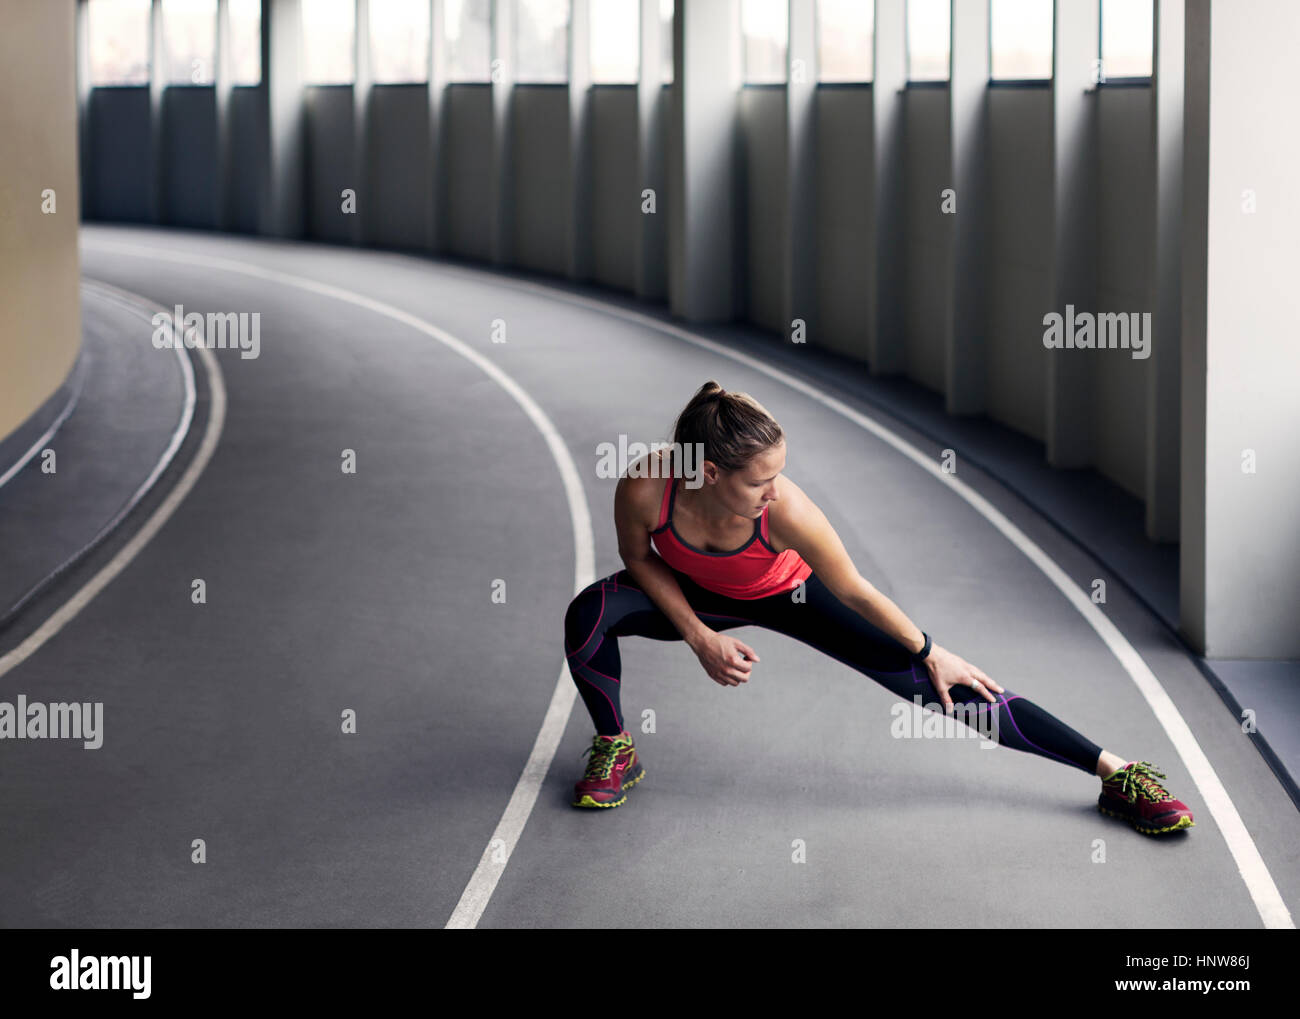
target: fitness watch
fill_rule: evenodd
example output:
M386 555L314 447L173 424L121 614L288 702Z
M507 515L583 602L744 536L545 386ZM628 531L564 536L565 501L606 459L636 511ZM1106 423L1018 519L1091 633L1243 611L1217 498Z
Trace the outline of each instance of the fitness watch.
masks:
M919 652L911 653L912 662L921 663L929 654L932 648L932 642L930 636L924 631L922 631L925 640L922 648Z

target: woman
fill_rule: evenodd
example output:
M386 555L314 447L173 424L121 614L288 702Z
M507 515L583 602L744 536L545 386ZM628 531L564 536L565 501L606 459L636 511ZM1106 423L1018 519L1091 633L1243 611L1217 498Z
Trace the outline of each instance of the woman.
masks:
M642 463L619 480L615 496L615 521L624 569L589 586L571 601L565 618L565 645L571 673L596 728L584 777L575 784L574 807L616 808L645 773L621 714L619 636L686 641L711 679L725 687L746 683L759 656L749 645L723 631L755 624L791 636L866 674L903 699L921 695L924 705L981 702L963 712L963 721L1004 745L1077 767L1103 779L1098 808L1151 835L1193 827L1192 813L1155 780L1165 777L1146 761L1128 761L1096 745L1029 700L1005 689L979 669L932 641L891 601L861 577L825 516L798 486L783 475L787 450L781 426L747 393L728 393L711 380L694 395L675 423L672 445L648 456L665 458L656 464ZM673 452L694 449L702 483L687 487Z

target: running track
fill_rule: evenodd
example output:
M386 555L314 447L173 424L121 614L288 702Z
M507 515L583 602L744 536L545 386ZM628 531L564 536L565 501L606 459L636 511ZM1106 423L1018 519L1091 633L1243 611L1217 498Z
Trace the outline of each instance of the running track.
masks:
M1044 568L900 444L938 464L940 448L860 403L852 405L898 443L752 364L547 288L400 254L97 225L83 229L83 274L170 309L261 312L261 357L216 351L228 404L214 452L177 510L111 583L32 655L0 675L0 696L105 701L105 747L92 753L49 744L8 758L0 783L10 833L0 846L0 921L9 926L411 926L556 927L619 926L1222 927L1289 926L1300 896L1300 817L1192 662L1117 582L1099 612L1140 659L1126 663L1059 583L1088 591L1100 568L989 478L959 467L959 479L1047 556ZM577 812L567 805L592 729L579 701L567 716L560 622L575 585L620 569L612 521L613 481L596 476L598 443L663 438L677 409L707 377L756 395L789 432L788 473L824 508L863 574L941 642L1111 750L1159 763L1199 823L1186 837L1154 842L1096 811L1097 780L1049 761L964 740L890 738L892 697L870 680L783 637L755 629L737 631L763 657L747 687L726 690L709 681L684 645L622 641L629 728L652 709L656 732L637 734L648 776L614 812ZM1133 676L1139 666L1152 676L1228 799L1212 813L1187 761ZM553 761L539 732L550 707L558 749ZM190 604L192 578L207 580L208 605ZM68 597L90 577L89 564L62 583ZM357 450L357 474L339 471L341 450ZM207 863L190 863L192 839L206 840ZM357 711L357 734L339 733L344 710ZM506 343L492 343L493 320L505 322ZM505 580L506 603L493 603L493 581Z

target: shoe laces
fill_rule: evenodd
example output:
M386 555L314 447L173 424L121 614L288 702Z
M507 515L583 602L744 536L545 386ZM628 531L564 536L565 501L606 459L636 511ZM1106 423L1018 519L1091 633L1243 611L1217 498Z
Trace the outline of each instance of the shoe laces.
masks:
M1120 793L1126 796L1129 802L1133 803L1139 796L1153 803L1162 802L1170 798L1168 792L1156 779L1167 778L1149 762L1136 762L1121 770L1122 775L1117 782Z
M578 756L590 754L584 778L608 778L618 753L629 745L621 736L610 740L597 735L590 746Z

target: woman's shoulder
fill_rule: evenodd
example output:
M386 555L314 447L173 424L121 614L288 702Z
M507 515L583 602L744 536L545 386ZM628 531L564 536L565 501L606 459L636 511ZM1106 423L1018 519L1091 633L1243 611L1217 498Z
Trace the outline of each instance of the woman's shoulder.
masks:
M806 531L810 525L815 526L820 510L798 484L783 474L778 477L778 498L768 504L768 533L774 544L779 544L782 551Z
M630 463L626 472L618 481L616 497L625 500L640 521L644 522L650 531L658 526L659 513L666 485L670 483L669 469L670 465L666 450L652 450Z

